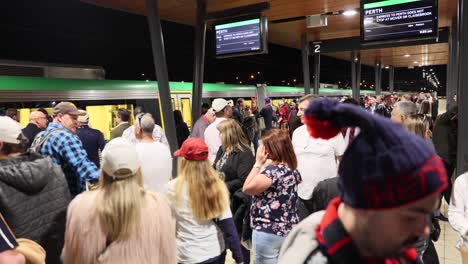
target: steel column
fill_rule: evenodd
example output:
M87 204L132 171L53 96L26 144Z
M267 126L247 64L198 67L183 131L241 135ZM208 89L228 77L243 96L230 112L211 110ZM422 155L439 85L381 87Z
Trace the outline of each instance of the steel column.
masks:
M313 94L319 95L320 81L320 53L315 53L314 56L314 89Z
M468 29L468 17L466 16L468 13L468 4L466 0L459 0L458 23L458 38L459 42L458 51L458 86L457 101L459 109L458 110L458 127L457 172L458 175L468 171L468 95L468 41L468 35L466 32Z
M392 66L390 66L389 69L389 89L390 93L393 93L394 91L394 79L395 77L394 72L395 68Z
M381 73L382 71L381 62L376 62L375 67L375 87L376 95L380 95L382 91L381 86Z
M206 13L206 0L197 0L197 18L195 30L194 64L193 86L192 89L192 115L193 125L200 116L201 112L202 97L204 74L205 45L206 35L206 23L205 19Z
M351 75L352 95L353 99L357 100L359 103L360 97L360 91L361 67L360 56L359 52L355 51L351 51Z
M301 44L302 58L303 76L304 82L303 80L304 86L304 91L305 95L310 94L311 83L310 82L310 77L309 56L309 46L307 40L307 36L305 33L301 35Z
M447 68L447 74L448 74L446 91L447 103L447 110L453 108L456 104L454 100L453 101L454 96L457 92L458 82L458 61L459 59L458 54L459 50L458 35L457 19L454 17L452 25L451 34L449 38L449 62Z
M158 11L158 0L146 0L147 15L153 56L153 59L158 83L159 97L159 103L161 104L162 114L164 121L165 133L169 143L171 153L173 153L178 147L174 117L172 107L169 84L166 57L164 47L163 37L159 14ZM177 174L177 166L173 166L173 176ZM174 159L173 165L177 163L177 159Z

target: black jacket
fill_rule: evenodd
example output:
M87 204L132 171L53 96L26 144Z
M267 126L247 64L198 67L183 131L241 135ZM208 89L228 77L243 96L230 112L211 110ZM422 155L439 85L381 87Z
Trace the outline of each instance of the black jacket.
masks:
M29 123L22 131L23 135L28 139L28 141L23 147L22 152L26 152L26 151L31 145L34 140L35 136L40 132L43 130L38 127L38 126L32 123Z
M241 189L246 179L252 168L255 163L255 157L250 149L246 149L242 151L236 149L228 158L221 170L225 175L225 181L231 196L239 189ZM217 153L216 158L214 164L216 164L220 158L224 155L224 151L222 147L220 147Z
M313 213L326 209L330 201L334 198L340 196L340 192L338 186L338 177L326 179L318 183L318 185L314 188L312 196L313 205Z
M26 153L21 156L4 160L0 160L0 209L5 219L8 223L16 237L21 238L27 238L35 241L41 245L46 251L47 258L46 263L51 264L60 263L60 257L64 241L65 224L67 207L70 201L70 195L65 177L60 168L48 157L42 156L36 153Z
M176 125L176 131L178 143L179 148L180 147L186 139L190 136L190 132L186 123L185 122L179 123L181 124Z
M393 109L393 108L384 104L381 104L377 106L376 113L383 116L387 118L391 118L391 113Z
M437 153L445 162L451 165L456 164L457 146L457 121L458 107L456 107L439 116L436 121L433 130L433 136L432 140Z

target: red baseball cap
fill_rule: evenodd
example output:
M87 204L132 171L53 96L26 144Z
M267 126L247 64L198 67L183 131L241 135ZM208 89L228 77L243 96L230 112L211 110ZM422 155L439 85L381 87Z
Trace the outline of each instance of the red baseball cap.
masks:
M174 156L181 156L188 160L199 161L206 160L208 157L208 147L204 141L200 138L187 138L189 139L185 140L181 147L181 148L174 152Z

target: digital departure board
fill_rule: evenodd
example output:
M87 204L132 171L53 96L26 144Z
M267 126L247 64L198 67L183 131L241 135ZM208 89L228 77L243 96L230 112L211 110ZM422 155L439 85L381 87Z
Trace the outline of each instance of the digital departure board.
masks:
M258 18L238 19L235 21L225 22L214 25L216 51L215 49L217 58L224 57L240 56L263 53L267 53L267 42L266 35L267 33L266 18L256 17Z
M361 1L361 37L363 41L379 41L412 38L436 37L438 28L438 15L437 0L384 0L374 1Z

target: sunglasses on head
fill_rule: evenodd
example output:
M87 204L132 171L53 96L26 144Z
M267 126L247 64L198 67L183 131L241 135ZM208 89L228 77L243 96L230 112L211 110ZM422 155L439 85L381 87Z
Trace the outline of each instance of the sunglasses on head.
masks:
M138 115L137 118L138 124L141 125L141 121L142 117L147 113L142 113Z

